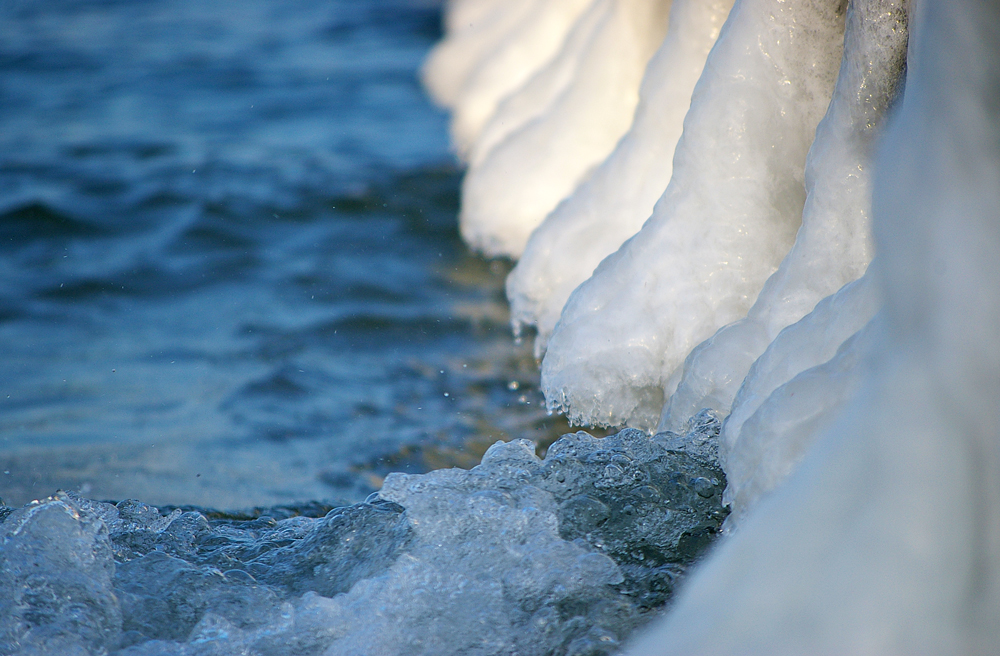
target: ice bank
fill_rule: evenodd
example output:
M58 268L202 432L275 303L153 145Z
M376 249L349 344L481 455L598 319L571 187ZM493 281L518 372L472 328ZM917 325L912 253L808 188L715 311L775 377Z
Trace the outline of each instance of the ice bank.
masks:
M904 0L797 2L742 0L734 3L673 3L665 39L647 67L632 126L605 161L552 211L529 239L525 253L507 282L516 331L529 324L537 328L536 354L543 355L542 384L550 409L564 411L575 423L677 431L703 408L731 416L722 436L722 461L732 468L730 500L752 502L790 471L815 430L832 415L812 408L794 412L778 398L803 394L792 380L839 355L841 397L847 394L860 339L849 348L848 339L873 317L880 301L877 286L850 283L863 275L874 253L870 236L871 158L887 114L900 95L906 72L908 13ZM773 473L762 477L757 463L764 443L801 445L773 461ZM488 229L511 236L518 232L516 213L496 204ZM511 161L527 171L550 154L524 150ZM548 106L540 116L550 123L569 122L566 107ZM510 96L511 103L532 86L531 81ZM465 208L476 205L478 196L465 194ZM746 422L756 427L740 439ZM516 194L508 193L504 202L517 203ZM466 183L477 175L474 161Z
M693 576L667 620L631 654L758 653L982 654L994 652L998 641L1000 525L997 514L1000 422L1000 260L1000 121L997 104L1000 9L995 2L919 2L916 12L906 93L875 167L874 218L878 254L874 274L885 295L884 312L873 327L872 368L840 417L807 455L788 483L771 495Z
M613 152L538 225L507 285L517 326L538 326L543 385L550 405L579 423L672 430L706 407L726 417L719 443L735 530L689 582L675 610L633 653L987 653L996 643L998 541L996 514L1000 383L1000 264L1000 174L997 10L993 3L871 0L812 2L737 0L717 37L701 31L702 46L714 39L677 138L666 118L658 143L647 112L683 86L680 64L694 62L697 49L674 53L682 19L693 36L700 23L675 2L665 43L648 66L632 127ZM519 241L524 225L504 203L517 201L511 192L483 228ZM645 167L636 153L668 150L674 141L672 164ZM489 253L519 254L518 248L486 248L473 236L471 243ZM532 170L534 152L521 152L521 170ZM564 115L551 109L542 115L554 125ZM885 134L885 120L895 110L894 127Z

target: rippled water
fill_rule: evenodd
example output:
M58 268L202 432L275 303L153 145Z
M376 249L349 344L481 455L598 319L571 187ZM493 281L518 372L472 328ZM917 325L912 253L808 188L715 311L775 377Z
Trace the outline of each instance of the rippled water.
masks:
M119 1L29 0L0 4L0 330L0 497L13 506L65 487L99 498L236 508L311 500L356 501L378 488L385 473L474 464L487 445L500 438L529 437L544 445L568 427L545 414L534 384L538 372L528 346L512 343L501 285L510 264L472 256L460 243L455 220L459 175L448 152L444 117L427 103L414 75L420 61L439 34L439 8L424 0L303 0Z

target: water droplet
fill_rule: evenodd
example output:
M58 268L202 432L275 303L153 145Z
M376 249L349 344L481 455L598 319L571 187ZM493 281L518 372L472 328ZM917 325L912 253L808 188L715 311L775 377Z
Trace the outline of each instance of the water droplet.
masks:
M711 498L715 493L715 487L710 480L704 477L697 477L691 481L691 487L701 498Z

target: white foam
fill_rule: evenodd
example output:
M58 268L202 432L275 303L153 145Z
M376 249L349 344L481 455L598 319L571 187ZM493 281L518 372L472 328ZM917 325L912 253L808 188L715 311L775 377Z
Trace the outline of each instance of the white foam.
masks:
M665 387L690 350L723 326L745 315L762 285L788 251L800 222L805 196L803 175L806 155L818 123L830 101L843 48L844 14L839 2L781 2L777 0L740 0L733 8L696 87L675 156L672 181L643 229L600 265L593 275L572 294L549 342L541 381L550 407L568 412L571 421L588 424L655 427L663 404Z
M1000 457L1000 257L1000 124L996 93L1000 80L1000 5L969 0L928 1L916 4L905 96L876 165L873 211L878 257L874 265L885 296L884 320L873 328L878 359L838 421L822 435L789 480L760 504L689 580L667 619L629 653L640 655L692 654L992 654L1000 640Z
M819 126L806 163L806 185L808 193L800 228L792 249L766 283L746 317L724 328L695 348L687 358L680 383L664 409L659 428L676 430L704 407L726 412L750 366L784 327L800 319L822 299L865 272L873 254L870 233L870 153L886 113L901 87L905 68L907 36L905 0L890 2L855 2L848 15L843 58L832 102Z
M493 147L475 146L463 185L461 220L462 235L473 247L489 255L520 256L529 235L560 200L572 192L589 171L609 154L631 123L638 100L639 87L645 66L663 39L667 26L668 0L599 0L580 18L589 33L575 29L567 39L565 52L578 47L574 57L556 57L550 71L569 82L555 94L551 92L560 85L531 85L548 103L525 103L545 110L523 123ZM481 139L495 139L492 129L484 129ZM492 126L507 109L501 105Z
M675 0L671 6L667 36L647 67L640 91L640 100L630 130L600 167L547 217L532 234L518 264L507 279L507 290L516 332L524 325L537 326L536 353L539 357L572 290L592 274L598 263L638 231L669 182L672 170L672 158L695 85L733 1Z

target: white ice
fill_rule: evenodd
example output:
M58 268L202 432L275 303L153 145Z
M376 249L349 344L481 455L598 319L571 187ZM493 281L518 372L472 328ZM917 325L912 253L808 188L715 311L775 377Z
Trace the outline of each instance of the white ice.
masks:
M444 20L445 38L432 49L422 68L421 77L425 88L436 103L447 108L454 108L463 85L480 63L512 37L519 22L540 0L453 0L445 5Z
M478 166L495 147L526 124L542 116L556 100L572 83L581 58L602 23L607 20L612 3L608 0L592 0L573 25L554 57L547 61L525 83L503 98L464 155L470 166Z
M551 337L542 370L542 383L550 408L566 411L573 422L601 425L629 425L649 429L656 425L671 378L691 349L721 327L745 315L768 276L774 272L792 244L805 203L804 172L806 154L832 95L843 46L845 12L840 0L785 2L777 0L739 0L734 6L697 85L675 154L672 180L642 230L601 263L595 273L572 294Z
M630 126L638 100L639 87L645 67L666 33L669 0L596 0L572 29L560 54L501 105L472 148L469 168L462 187L461 231L468 243L488 255L520 256L530 233L561 200L569 194L611 151Z
M808 193L796 241L777 271L767 281L746 317L720 330L688 354L679 385L666 406L658 428L676 430L704 407L726 412L751 365L784 328L810 312L817 302L863 274L871 259L870 218L870 168L871 152L887 111L901 87L905 67L907 39L905 0L856 0L849 8L842 64L831 104L818 129L806 163L806 188Z
M875 166L873 214L877 257L872 267L885 299L883 313L871 328L873 362L842 414L807 453L798 469L739 524L688 582L665 621L628 652L636 656L679 654L992 654L1000 640L1000 444L1000 113L997 108L1000 79L1000 5L969 0L922 0L913 16L906 92Z
M859 339L858 332L866 328L881 306L881 296L871 274L867 274L819 303L806 317L782 331L750 369L737 394L720 436L720 458L725 462L728 484L725 498L733 511L727 525L732 526L767 492L777 486L795 467L824 424L841 408L860 375L860 369L854 368L863 354L859 349L869 343L870 339Z
M701 74L707 56L733 4L733 0L673 0L666 38L648 65L640 91L640 99L631 128L600 167L565 200L559 204L530 237L519 262L508 278L507 289L516 332L524 325L537 326L536 355L540 356L571 291L591 275L599 262L639 230L671 178L673 153L679 138L694 86Z
M486 123L495 112L499 102L522 85L557 54L569 31L584 10L591 4L593 0L536 0L529 12L519 20L508 38L485 57L464 82L454 104L455 111L452 122L451 134L456 151L462 157L466 156Z

